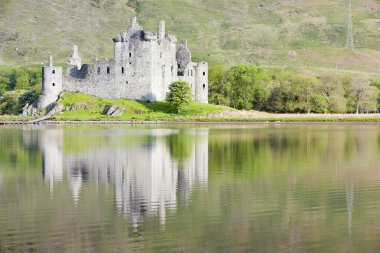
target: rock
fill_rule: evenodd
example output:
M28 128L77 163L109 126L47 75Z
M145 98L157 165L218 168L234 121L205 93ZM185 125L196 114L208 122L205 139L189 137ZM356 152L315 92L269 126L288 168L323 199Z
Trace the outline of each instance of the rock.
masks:
M62 104L60 104L56 102L55 102L51 104L46 108L46 115L51 115L49 116L56 114L57 114L65 110L66 109L64 105Z
M37 103L30 104L28 103L23 107L22 112L22 116L38 116L39 114L38 106Z
M125 109L126 108L115 105L109 105L105 106L105 107L103 111L103 114L110 116L120 116L124 114L125 110Z
M88 105L84 104L74 104L70 106L69 111L75 111L75 110L83 108L83 109L88 110L92 109L92 107Z

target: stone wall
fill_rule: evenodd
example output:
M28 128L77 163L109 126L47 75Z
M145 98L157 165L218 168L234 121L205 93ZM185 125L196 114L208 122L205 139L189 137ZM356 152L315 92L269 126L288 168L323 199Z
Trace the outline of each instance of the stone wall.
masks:
M115 65L113 60L99 60L90 65L82 65L81 69L78 69L76 66L72 67L68 67L67 75L64 80L63 90L71 92L80 92L92 95L103 98L123 98L117 88L115 81Z

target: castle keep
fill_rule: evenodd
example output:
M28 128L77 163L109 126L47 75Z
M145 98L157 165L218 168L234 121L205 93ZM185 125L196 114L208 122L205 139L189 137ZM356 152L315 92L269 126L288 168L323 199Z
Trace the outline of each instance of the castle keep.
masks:
M75 92L81 92L103 98L118 98L152 102L164 100L172 82L180 80L186 81L191 87L195 102L208 103L208 64L204 62L196 63L191 61L191 53L185 41L180 43L177 51L177 40L175 36L166 33L164 20L160 22L156 33L143 30L136 17L134 17L128 29L114 38L114 60L96 60L91 64L82 64L77 45L73 47L72 54L67 63L67 74L63 76L61 67L53 66L52 57L49 61L49 66L43 67L43 93L39 101L39 107L44 108L55 102L62 91Z

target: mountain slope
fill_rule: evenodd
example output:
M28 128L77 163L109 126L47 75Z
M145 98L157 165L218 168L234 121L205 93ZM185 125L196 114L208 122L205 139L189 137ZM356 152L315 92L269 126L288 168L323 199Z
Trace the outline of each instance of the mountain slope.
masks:
M155 30L157 22L162 19L167 21L167 30L178 38L188 40L195 60L206 60L213 64L225 64L248 63L267 66L281 66L307 69L327 69L376 73L380 73L380 0L353 1L353 5L355 50L345 49L347 25L348 1L344 0L205 0L182 0L178 1L168 0L47 0L0 0L0 56L8 62L17 63L38 64L45 60L50 50L62 65L69 56L71 44L78 44L82 55L87 62L96 57L112 57L113 44L111 39L128 25L131 16L138 15L140 21L147 30Z

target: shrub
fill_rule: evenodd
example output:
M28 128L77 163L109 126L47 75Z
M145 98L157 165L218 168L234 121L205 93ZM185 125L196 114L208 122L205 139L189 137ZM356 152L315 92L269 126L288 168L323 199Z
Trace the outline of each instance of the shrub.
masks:
M166 99L170 105L174 107L177 113L181 112L187 104L188 105L192 100L192 92L190 87L189 84L183 81L178 81L172 83L169 88L169 92L167 94Z

